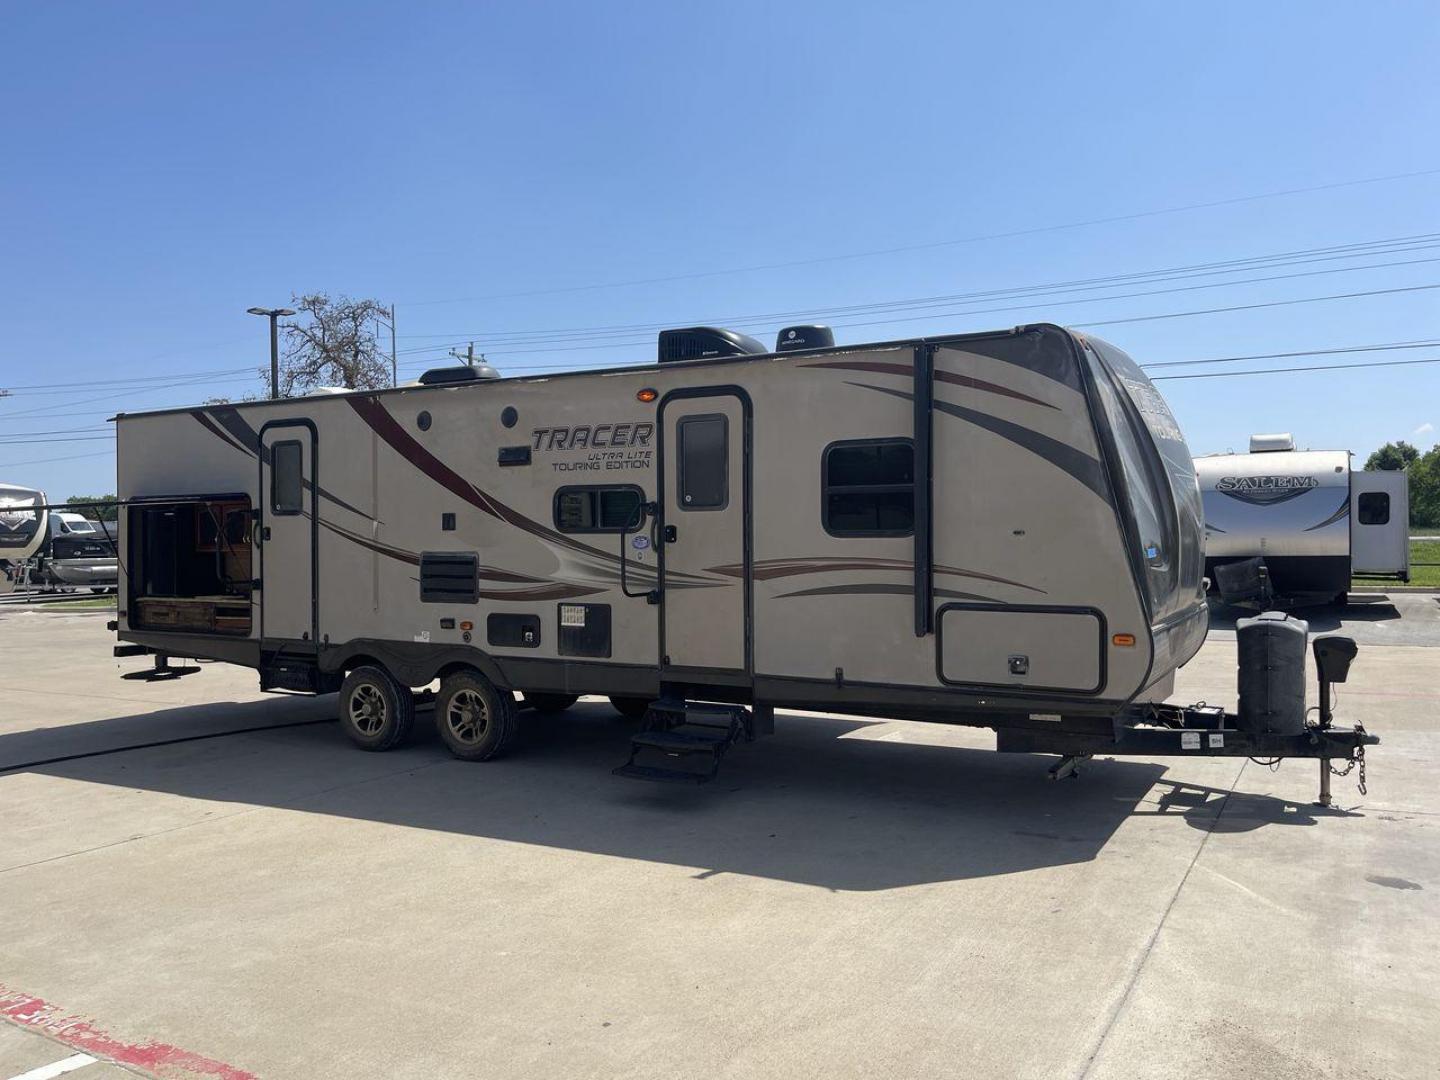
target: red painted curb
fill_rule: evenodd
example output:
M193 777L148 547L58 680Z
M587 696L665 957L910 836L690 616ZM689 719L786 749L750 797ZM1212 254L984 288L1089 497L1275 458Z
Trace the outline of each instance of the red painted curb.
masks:
M123 1041L98 1028L88 1019L63 1012L59 1007L40 998L11 989L0 983L0 1017L21 1027L40 1032L64 1044L94 1056L143 1069L162 1077L186 1078L201 1076L225 1080L258 1080L255 1074L169 1044L152 1041L133 1043Z

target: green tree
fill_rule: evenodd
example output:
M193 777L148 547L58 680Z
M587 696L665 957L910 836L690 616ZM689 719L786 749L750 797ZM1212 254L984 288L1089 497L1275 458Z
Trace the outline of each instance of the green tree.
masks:
M1403 471L1410 467L1420 456L1416 447L1403 441L1388 442L1370 455L1363 468L1368 471Z
M118 506L114 505L117 496L112 493L101 495L77 495L69 497L66 501L66 505L76 505L78 511L91 520L109 521L116 521L118 517ZM83 505L89 503L108 503L108 505L91 506Z
M1440 527L1440 444L1416 459L1408 468L1410 499L1410 522L1412 526L1429 527Z

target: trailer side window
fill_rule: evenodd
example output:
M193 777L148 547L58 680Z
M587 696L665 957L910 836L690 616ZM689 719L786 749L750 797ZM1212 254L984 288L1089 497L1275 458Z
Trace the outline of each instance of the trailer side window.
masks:
M272 451L271 488L271 511L279 515L298 515L303 511L302 480L303 453L301 440L288 440L274 444Z
M679 501L684 510L723 510L728 502L728 420L723 414L684 417L677 423Z
M1384 525L1389 523L1390 517L1390 498L1388 493L1382 492L1364 492L1359 495L1358 502L1358 516L1360 525Z
M565 487L558 490L554 496L553 513L556 528L566 533L617 533L637 528L641 520L641 505L644 499L642 489L633 485L618 486L589 486Z
M912 440L899 438L839 442L828 445L822 455L822 523L829 534L839 537L878 536L904 536L912 534L914 519L914 453Z

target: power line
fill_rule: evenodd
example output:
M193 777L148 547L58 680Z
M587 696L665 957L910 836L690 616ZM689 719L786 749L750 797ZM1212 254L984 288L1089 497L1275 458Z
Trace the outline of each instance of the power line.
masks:
M1229 363L1262 359L1271 359L1309 356L1384 351L1400 349L1425 348L1440 345L1440 339L1430 339L1372 345L1317 349L1180 361L1146 363L1138 365L1145 369Z
M793 321L816 317L831 317L1012 298L1028 294L1060 294L1118 288L1153 280L1176 280L1243 272L1248 269L1267 269L1383 254L1387 255L1432 249L1440 245L1440 233L1429 233L1343 245L1339 245L1083 279L867 303L653 323L616 324L546 330L471 332L462 335L459 341L412 347L400 353L431 352L473 338L491 348L507 345L530 345L656 331L688 323L739 326L765 324L778 320ZM1400 264L1384 264L1356 269L1383 268ZM443 338L451 335L423 335ZM1337 272L1353 268L1337 268Z
M31 439L10 436L0 437L0 446L41 444L50 443L64 443L109 440L113 439L113 435L99 435L95 436L75 436L55 438L43 438Z
M1123 324L1247 310L1424 291L1440 288L1440 284L1422 285L1290 299L1243 305L1231 305L1206 309L1067 324L1076 328ZM639 347L651 344L649 338L632 341L544 348L507 350L506 355L520 355L528 353L556 353L627 347ZM929 319L1032 310L1032 305L1012 305L1001 307L940 313L923 317ZM870 326L919 321L921 316L896 319L835 322L836 327ZM1126 295L1130 297L1154 295L1178 291L1189 291L1192 287L1176 290L1156 290ZM1090 303L1096 300L1057 301L1064 305ZM1098 299L1118 299L1123 297L1115 296ZM422 365L406 364L408 368Z
M1071 324L1075 328L1143 322L1235 311L1260 309L1382 295L1410 293L1440 288L1440 283L1330 295L1190 311Z
M429 306L458 303L476 303L494 300L599 290L739 274L898 254L1064 231L1241 204L1251 202L1428 176L1440 174L1440 169L1428 169L1268 192L1057 224L922 243L794 260L613 282L597 283L458 298L406 301L407 306Z
M161 375L101 380L84 380L61 383L18 385L6 386L5 390L12 394L44 391L65 392L72 391L78 384L96 387L107 386L120 386L134 384L139 388L148 383L179 379L197 379L232 375L257 371L259 365L246 367L194 372L180 372Z
M10 468L28 465L45 464L102 457L113 457L113 450L65 457L42 459L32 459L24 461L16 461L0 463L0 468Z
M1152 381L1240 377L1258 375L1347 370L1365 368L1408 366L1440 363L1440 357L1413 360L1373 361L1350 364L1328 365L1321 365L1239 371L1231 371L1160 376L1153 377Z

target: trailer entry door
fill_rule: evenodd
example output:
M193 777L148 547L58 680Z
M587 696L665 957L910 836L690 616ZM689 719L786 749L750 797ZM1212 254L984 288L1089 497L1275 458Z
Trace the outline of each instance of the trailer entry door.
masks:
M744 675L749 672L749 594L750 410L740 391L726 388L701 388L668 394L660 407L661 532L661 662L663 678L703 677L702 672Z
M260 600L262 649L272 650L292 649L297 642L313 648L318 636L318 604L316 592L316 530L315 483L318 468L315 426L306 419L271 421L261 429L259 504Z

